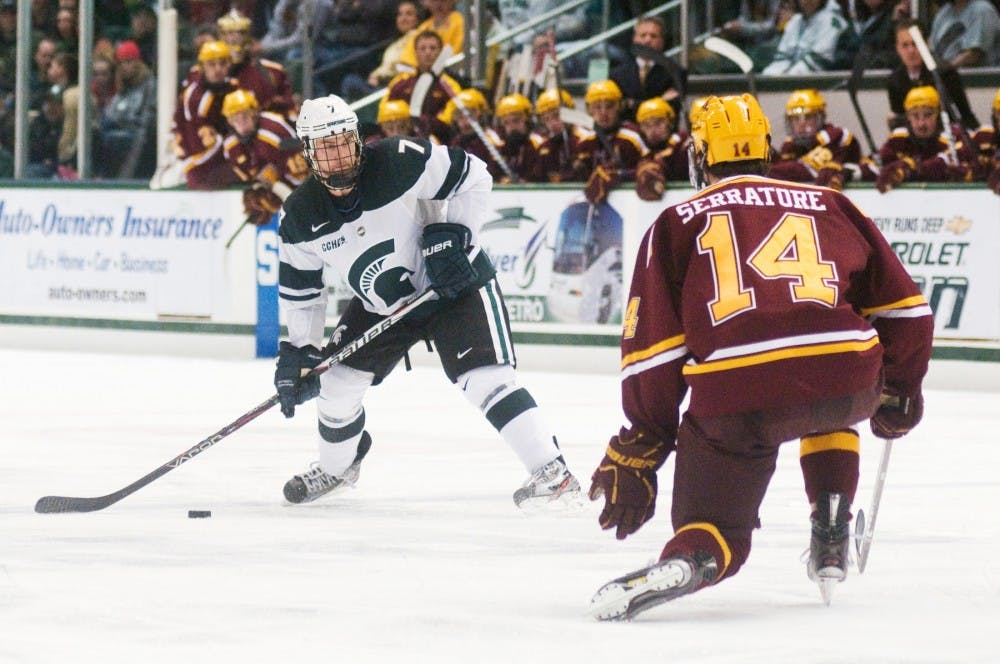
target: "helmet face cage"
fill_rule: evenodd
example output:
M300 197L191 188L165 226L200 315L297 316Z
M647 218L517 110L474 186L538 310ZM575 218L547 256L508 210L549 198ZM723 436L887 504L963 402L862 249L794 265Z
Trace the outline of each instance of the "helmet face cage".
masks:
M343 99L333 94L323 98L307 100L303 103L296 125L296 130L303 145L303 155L313 175L329 189L334 192L348 192L355 187L361 167L361 150L362 146L358 129L358 118Z
M785 122L786 132L796 144L807 146L811 145L817 132L825 125L825 114L826 104L821 94L815 89L810 89L795 90L790 96L785 108ZM812 123L795 122L796 119L808 120L812 118Z

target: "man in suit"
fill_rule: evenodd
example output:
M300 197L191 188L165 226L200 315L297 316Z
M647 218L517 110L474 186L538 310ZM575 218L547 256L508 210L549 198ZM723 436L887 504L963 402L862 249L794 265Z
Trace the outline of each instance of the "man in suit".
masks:
M681 92L686 86L686 72L678 67L673 74L663 64L644 57L637 56L613 68L608 78L617 84L623 95L621 110L623 120L634 121L637 106L646 100L658 96L670 104L677 114L681 109ZM665 50L665 38L666 30L664 22L657 16L641 18L634 27L633 46L645 47L661 53Z

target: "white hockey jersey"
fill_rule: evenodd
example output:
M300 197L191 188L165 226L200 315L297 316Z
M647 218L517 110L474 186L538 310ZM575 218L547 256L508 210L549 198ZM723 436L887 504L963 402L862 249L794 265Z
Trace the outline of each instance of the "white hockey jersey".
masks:
M458 148L449 148L413 138L389 138L364 146L356 196L335 201L323 185L312 176L286 199L279 217L279 302L286 316L290 342L296 346L322 346L328 293L322 277L325 267L340 275L368 311L385 315L412 300L430 286L419 244L424 225L447 221L471 228L473 249L470 258L473 262L489 260L478 248L478 232L488 213L488 196L493 184L484 162ZM340 209L344 203L354 203L350 209Z

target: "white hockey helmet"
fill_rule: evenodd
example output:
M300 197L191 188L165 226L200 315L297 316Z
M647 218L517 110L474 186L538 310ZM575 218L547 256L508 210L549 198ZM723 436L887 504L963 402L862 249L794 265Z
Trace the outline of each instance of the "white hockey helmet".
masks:
M296 131L303 145L303 153L313 175L331 191L348 191L354 188L361 166L361 145L358 117L345 100L335 95L305 100L300 109L296 124ZM323 140L341 135L347 138L328 141Z

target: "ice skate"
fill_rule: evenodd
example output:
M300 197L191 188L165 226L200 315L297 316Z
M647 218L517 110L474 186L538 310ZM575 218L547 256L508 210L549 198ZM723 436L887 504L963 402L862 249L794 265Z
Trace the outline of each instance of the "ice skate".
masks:
M294 504L310 502L330 493L356 484L360 473L360 463L369 450L372 442L369 434L364 432L358 445L358 449L355 459L339 478L324 472L319 466L318 462L311 463L310 468L304 473L295 476L286 482L283 491L287 501Z
M627 621L644 611L693 592L714 580L718 573L718 567L714 557L704 552L699 552L692 556L674 556L658 562L650 566L625 575L607 583L599 589L590 602L589 615L603 621Z
M830 604L836 584L846 579L849 551L849 534L848 521L850 505L843 494L823 492L818 496L815 513L812 518L812 532L807 570L808 577L819 585L821 595L826 605Z
M582 504L582 494L579 482L569 471L561 455L560 456L552 461L535 470L522 486L514 492L513 499L516 505L523 509L530 509L553 503L567 505Z

